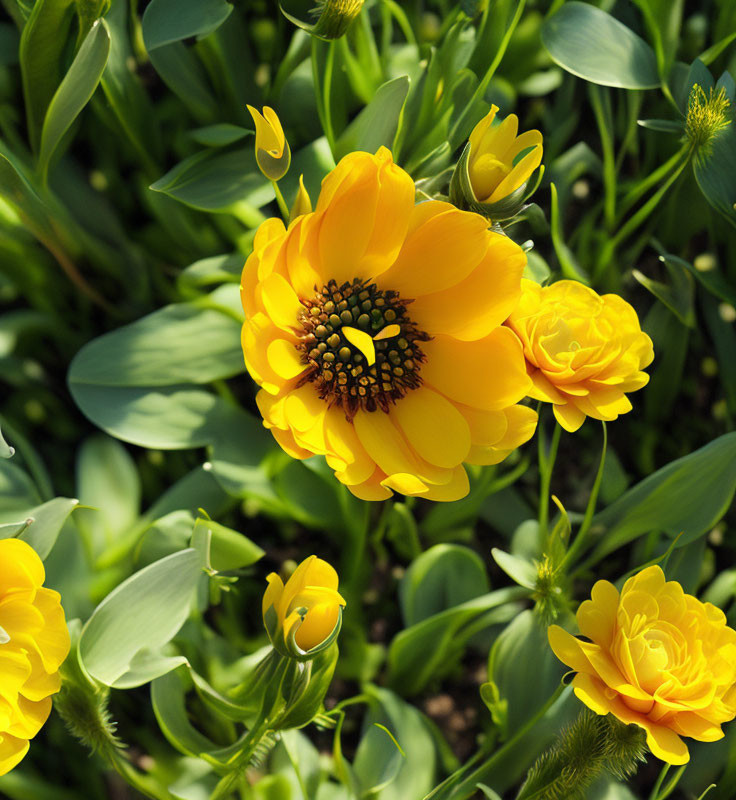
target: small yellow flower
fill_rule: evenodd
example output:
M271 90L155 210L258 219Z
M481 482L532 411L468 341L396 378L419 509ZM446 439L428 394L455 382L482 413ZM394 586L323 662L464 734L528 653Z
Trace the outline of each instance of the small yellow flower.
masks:
M608 422L631 410L632 406L625 393L641 389L650 379L642 370L652 362L654 356L651 338L641 331L636 311L618 295L610 294L601 296L577 281L562 280L544 288L532 281L524 279L522 300L506 322L521 339L533 387L529 394L532 398L552 403L556 419L565 430L572 432L579 428L587 416Z
M264 623L274 648L283 654L298 657L313 656L333 642L339 631L342 609L347 604L338 591L338 575L330 564L312 555L306 559L298 566L285 585L276 572L267 576L268 586L264 594L262 606Z
M290 165L291 155L289 145L286 139L279 119L275 111L266 105L263 109L263 114L249 104L247 108L253 119L256 128L255 137L255 151L257 163L262 173L271 181L279 181L287 172Z
M469 138L470 147L468 169L471 186L476 200L484 204L496 203L526 184L533 172L541 164L543 152L541 131L535 130L527 131L518 136L518 117L512 113L499 124L492 125L499 107L492 105L490 112L476 125Z
M519 339L502 324L519 301L525 254L510 238L489 230L486 218L435 200L415 204L414 180L393 162L390 152L382 147L376 155L361 152L349 153L323 181L315 211L297 217L286 230L279 218L262 223L242 274L241 295L246 319L241 336L247 370L262 388L256 399L266 425L286 452L299 459L321 454L349 490L366 501L386 499L394 491L435 500L455 500L467 494L469 486L463 463L496 464L534 434L537 413L519 403L531 388Z
M555 624L548 629L549 642L557 657L577 673L572 683L576 696L598 715L611 713L624 723L638 725L645 730L649 748L656 757L670 764L685 764L689 759L688 749L681 736L709 742L724 737L720 725L736 717L736 631L727 626L725 616L720 609L685 593L677 581L667 581L660 567L652 565L627 580L620 594L610 582L602 580L593 585L592 599L582 603L576 613L580 633L591 641L577 639Z
M43 587L45 572L41 559L27 543L17 539L0 539L0 775L6 774L22 760L29 748L29 740L37 734L49 716L52 704L51 696L59 691L61 684L59 669L70 649L70 639L58 593Z

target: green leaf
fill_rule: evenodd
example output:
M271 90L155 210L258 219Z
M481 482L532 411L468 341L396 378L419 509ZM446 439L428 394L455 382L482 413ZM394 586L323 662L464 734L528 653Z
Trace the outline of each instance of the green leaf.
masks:
M415 559L404 575L399 586L399 600L405 626L410 626L447 609L489 592L489 581L482 559L469 548L452 544L437 544Z
M492 556L500 568L519 585L533 591L536 587L538 574L537 570L531 562L520 556L508 553L498 548L492 548Z
M21 522L15 523L8 523L0 524L0 539L14 538L18 536L31 524L32 520L30 518Z
M96 555L135 523L140 513L141 495L141 483L135 463L126 449L117 441L104 435L99 434L85 439L78 453L76 471L78 492L81 503L98 510L81 514L77 524L85 532L93 546Z
M150 653L156 653L175 636L188 616L192 599L202 571L199 553L190 548L158 561L133 575L111 592L96 609L82 631L79 647L80 657L88 673L105 685L136 685L134 672L145 658L150 665ZM168 673L169 661L160 661L163 671ZM148 669L146 681L153 677ZM147 655L138 655L147 650Z
M686 545L712 529L729 507L736 490L736 432L723 435L696 451L665 466L629 490L610 506L595 515L593 525L598 534L600 542L593 553L596 558L602 557L649 531L663 531L672 539L682 534L677 543L678 547Z
M210 564L213 569L219 571L235 570L254 564L265 555L265 551L240 533L208 519L201 518L196 520L194 527L195 534L198 529L205 529L211 532L210 553Z
M36 0L31 14L22 30L19 53L29 137L33 150L38 150L41 139L41 132L48 106L61 81L63 65L62 61L74 12L73 8L74 0Z
M106 22L101 19L94 24L85 38L69 69L49 103L43 122L39 159L39 170L42 176L46 175L52 158L62 138L81 111L91 98L99 82L106 65L110 48L110 34Z
M680 120L656 119L638 119L637 123L640 127L661 132L677 134L682 134L684 131L684 123Z
M162 192L191 207L207 211L227 211L234 203L243 203L257 208L271 201L274 195L271 185L258 170L253 149L248 148L226 153L205 151L186 158L150 186L153 191Z
M431 679L446 672L463 650L467 642L475 633L492 624L507 621L519 611L514 601L528 595L528 590L517 587L498 590L485 594L428 618L398 633L391 642L388 655L390 685L402 694L411 695L419 694Z
M0 457L5 458L9 458L13 456L15 451L13 447L7 444L7 443L3 437L1 430L0 433Z
M668 76L679 44L684 0L635 0L643 14L655 47L659 74L664 79Z
M208 298L211 304L222 307L223 312L196 302L168 305L130 324L99 337L86 345L75 357L69 371L69 385L122 386L168 386L185 383L201 384L235 375L244 371L240 341L241 323L226 311L239 301L239 287L229 286L213 292Z
M435 744L424 719L418 710L406 703L389 690L367 685L363 691L370 697L370 709L363 723L364 732L355 755L354 768L363 796L375 797L379 800L421 800L433 788L436 758ZM404 752L405 758L397 748L397 743ZM375 788L375 795L366 791ZM383 731L375 725L384 726Z
M501 633L494 643L489 658L489 678L496 686L499 697L505 704L505 734L510 737L523 726L553 694L567 668L556 658L547 642L547 628L532 610L527 609L517 616Z
M675 257L667 255L662 255L659 260L665 265L671 279L671 284L666 284L652 279L636 269L632 270L633 277L663 303L685 325L691 328L695 328L694 289L694 278L683 264Z
M218 113L218 104L213 94L212 89L202 65L188 48L181 42L174 42L168 45L156 48L148 54L156 71L164 82L185 104L192 112L198 121L207 123L215 119Z
M37 552L41 559L45 560L51 551L65 522L71 513L80 504L77 499L59 497L51 500L33 509L28 517L33 521L18 537L27 542Z
M217 29L227 19L234 7L223 0L152 0L145 9L141 24L145 46L149 52L164 45L192 37L203 38Z
M545 21L541 33L542 41L553 60L566 70L583 79L600 85L631 89L646 89L658 87L660 82L655 53L645 41L612 16L592 5L573 0L564 4L559 11Z
M336 158L338 159L350 152L359 150L375 153L380 146L384 145L391 148L398 128L399 121L409 89L410 82L408 77L404 75L393 79L380 86L370 103L362 110L341 135L336 143Z
M111 0L75 0L77 14L79 19L79 40L82 42L95 22L105 15L108 11L111 4Z
M226 146L242 139L254 133L252 130L228 123L220 123L212 125L198 128L189 132L190 137L199 144L209 147L221 147Z

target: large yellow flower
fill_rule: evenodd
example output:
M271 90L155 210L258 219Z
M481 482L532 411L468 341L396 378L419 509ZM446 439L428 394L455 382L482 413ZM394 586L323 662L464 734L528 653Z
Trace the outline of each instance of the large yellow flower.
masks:
M279 219L269 219L259 228L242 276L242 297L246 318L241 337L247 369L262 388L256 398L266 425L286 452L299 459L323 454L339 480L360 498L378 500L391 496L391 490L437 500L456 500L469 491L463 463L495 464L534 433L536 413L518 404L530 387L519 339L502 324L518 303L525 256L520 247L503 235L489 231L485 218L438 201L414 202L414 181L393 162L389 151L382 147L375 156L361 151L346 156L324 180L315 211L295 218L287 230Z
M648 746L655 756L670 764L685 764L689 759L688 748L679 736L690 737L700 741L713 741L724 737L720 725L736 717L736 631L727 626L725 616L720 609L685 593L677 581L667 581L660 567L652 565L627 580L620 594L611 583L601 580L593 586L592 599L582 603L577 612L579 630L590 642L579 640L556 625L549 628L548 635L551 646L558 658L577 672L572 685L578 698L599 715L611 713L627 724L637 724L646 731Z
M43 587L45 572L40 558L29 545L18 539L0 540L0 775L7 773L23 759L29 747L29 740L35 736L48 718L52 704L51 696L59 691L61 681L58 670L69 652L70 640L58 593Z
M554 415L561 426L571 432L578 430L587 416L610 422L633 407L624 393L641 389L650 379L642 370L652 362L654 356L651 338L641 331L636 311L625 300L614 294L600 295L577 281L561 280L544 288L525 278L521 301L508 320L508 324L521 339L534 387L529 395L537 400L554 403Z
M341 617L341 608L347 604L338 591L338 574L328 562L311 555L298 566L285 585L276 573L269 574L267 578L268 585L262 601L264 623L272 643L277 650L300 656L324 647L333 641L337 634Z

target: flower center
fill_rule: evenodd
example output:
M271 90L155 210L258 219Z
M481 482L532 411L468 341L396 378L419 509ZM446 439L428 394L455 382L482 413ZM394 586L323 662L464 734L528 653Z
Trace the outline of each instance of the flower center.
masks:
M301 301L304 307L298 319L303 331L297 346L303 361L311 367L300 383L314 382L321 398L327 400L330 406L341 405L349 422L359 410L388 412L393 403L421 384L420 367L426 358L418 343L430 340L430 336L418 329L405 310L411 300L401 299L397 292L379 290L376 285L356 278L339 286L333 279L310 299Z

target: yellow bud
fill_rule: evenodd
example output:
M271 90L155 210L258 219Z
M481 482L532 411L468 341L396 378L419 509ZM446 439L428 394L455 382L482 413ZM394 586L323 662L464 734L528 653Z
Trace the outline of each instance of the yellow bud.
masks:
M345 34L349 26L359 13L365 0L323 0L316 9L321 13L313 30L314 34L325 39L337 39Z
M298 217L312 212L312 204L308 193L304 185L303 174L301 174L299 180L299 186L294 203L290 212L289 222L291 222Z
M248 104L247 108L253 119L255 126L255 151L257 163L262 173L271 181L279 181L287 172L290 165L291 155L289 146L284 135L280 121L275 111L268 106L264 106L262 113Z
M268 586L264 594L262 607L264 623L274 648L282 653L296 658L313 657L333 642L340 628L342 608L347 603L338 592L338 575L330 564L312 555L300 564L285 584L277 574L271 573L267 578Z

